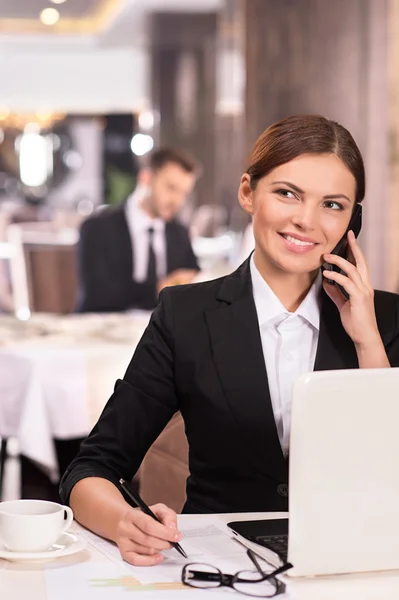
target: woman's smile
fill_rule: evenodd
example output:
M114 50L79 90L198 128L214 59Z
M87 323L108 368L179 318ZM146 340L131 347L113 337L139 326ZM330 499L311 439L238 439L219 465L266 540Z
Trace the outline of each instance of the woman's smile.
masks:
M285 246L289 251L299 254L307 253L315 249L315 247L319 245L318 243L310 238L296 234L292 233L278 232L278 234L282 239Z

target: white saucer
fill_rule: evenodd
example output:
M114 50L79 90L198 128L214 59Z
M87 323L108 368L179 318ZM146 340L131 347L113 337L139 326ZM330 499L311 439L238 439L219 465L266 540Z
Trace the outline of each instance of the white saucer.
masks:
M0 542L0 559L5 559L10 561L45 560L56 558L73 554L80 551L86 547L86 540L74 532L68 531L70 532L64 532L54 545L45 551L35 552L17 552L7 550L4 545Z

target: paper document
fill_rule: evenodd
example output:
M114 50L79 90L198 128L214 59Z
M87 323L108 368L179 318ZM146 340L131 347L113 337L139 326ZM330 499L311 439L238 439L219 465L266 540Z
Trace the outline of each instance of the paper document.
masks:
M130 599L135 600L182 600L221 600L220 591L197 591L185 586L179 581L171 583L164 582L145 584L141 583L133 576L126 573L124 569L110 562L104 563L90 563L75 565L69 567L48 569L45 570L45 576L47 600L126 600Z
M240 570L253 569L253 565L247 555L246 548L233 538L224 521L219 519L213 515L207 519L203 519L199 528L197 518L186 517L183 524L179 528L183 536L180 543L188 555L187 559L183 557L174 549L163 552L165 559L162 563L154 567L134 567L123 560L116 545L88 531L82 531L88 542L142 585L149 585L154 584L166 591L168 584L175 586L181 581L181 574L183 566L190 562L196 562L205 563L218 568L225 573L234 573ZM266 573L272 571L274 568L260 558L260 562ZM206 590L207 598L211 599L209 594L213 595L212 591ZM280 596L281 600L290 598L286 593L284 596ZM194 590L187 590L192 594ZM182 589L188 589L184 585Z
M195 590L184 585L181 581L182 566L190 562L206 563L219 568L223 573L234 573L243 569L253 569L253 565L247 555L245 547L232 538L223 521L211 515L208 519L202 519L200 528L196 518L185 518L180 529L183 535L181 544L188 556L187 560L174 549L164 552L165 560L161 564L151 567L134 567L123 560L116 545L86 530L79 530L80 534L105 557L100 563L98 555L86 563L59 568L53 563L52 567L45 570L45 576L48 600L71 600L71 598L89 600L116 600L126 598L126 592L134 592L134 599L157 600L161 597L166 600L197 600L201 599L214 600L220 599L224 592L232 595L232 589L220 588L216 590ZM294 600L288 593L279 596L279 600ZM272 569L266 562L259 560L266 572ZM237 593L237 600L242 596Z
M198 562L210 564L226 572L235 572L241 569L252 569L252 564L246 554L246 549L240 544L224 533L216 521L211 521L200 528L180 528L183 538L180 542L187 554L188 558L184 558L174 549L163 552L165 559L162 563L153 568L143 567L136 567L124 562L116 545L90 532L85 531L81 534L102 553L116 564L122 566L127 572L132 573L141 583L170 582L181 581L182 567L189 562ZM271 568L265 564L266 570Z

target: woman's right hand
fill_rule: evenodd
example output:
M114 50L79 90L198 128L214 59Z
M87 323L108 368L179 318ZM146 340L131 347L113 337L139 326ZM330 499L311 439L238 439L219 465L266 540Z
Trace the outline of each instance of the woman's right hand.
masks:
M155 514L163 523L160 523L136 508L128 507L123 516L117 524L116 536L114 541L117 543L123 559L130 564L137 566L149 566L159 564L164 558L160 551L166 550L171 548L171 542L179 542L182 537L181 533L177 530L177 516L175 512L163 504L157 504L150 507Z

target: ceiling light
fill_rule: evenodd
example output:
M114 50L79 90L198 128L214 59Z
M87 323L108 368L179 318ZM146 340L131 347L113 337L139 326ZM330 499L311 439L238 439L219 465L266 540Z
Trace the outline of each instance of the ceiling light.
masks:
M151 136L143 134L137 134L132 137L131 143L131 149L134 154L138 156L142 156L147 153L151 151L154 146L154 140Z
M44 25L53 25L57 23L60 17L59 11L53 8L45 8L40 14L40 19Z
M20 177L23 184L30 187L38 187L43 185L51 176L53 172L53 149L51 139L47 136L43 136L37 133L24 132L21 136L19 142L19 155Z
M62 4L67 1L65 0L49 0L54 4Z
M155 117L153 111L147 110L142 112L141 112L138 117L138 122L141 129L145 130L149 130L153 128L155 123Z

